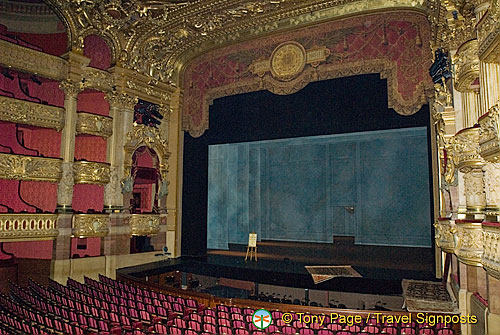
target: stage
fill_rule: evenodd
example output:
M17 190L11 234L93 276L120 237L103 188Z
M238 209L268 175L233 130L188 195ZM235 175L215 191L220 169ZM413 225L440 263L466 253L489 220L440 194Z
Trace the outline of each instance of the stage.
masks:
M433 251L429 248L409 248L354 245L345 240L339 240L333 244L288 242L264 241L258 243L258 262L244 260L246 249L245 245L230 245L230 250L226 251L218 250L208 250L205 257L183 257L176 259L166 259L161 256L161 261L118 270L122 273L144 278L174 271L178 271L220 278L220 277L247 281L263 284L332 291L387 295L398 295L402 294L401 279L435 280L433 273ZM337 277L315 285L312 278L304 267L311 265L349 265L360 274L362 278L344 277Z

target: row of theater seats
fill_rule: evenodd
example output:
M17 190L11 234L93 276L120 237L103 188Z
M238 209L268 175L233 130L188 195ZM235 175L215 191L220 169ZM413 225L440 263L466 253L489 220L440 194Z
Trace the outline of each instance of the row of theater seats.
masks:
M123 334L141 335L150 334L176 334L199 335L224 334L249 335L284 334L325 335L356 335L383 334L398 335L402 334L423 335L455 335L450 325L442 324L435 325L410 323L382 324L373 319L350 325L332 320L326 315L324 325L316 323L307 324L300 322L297 314L292 313L293 321L289 324L282 320L283 311L272 311L273 324L264 330L257 329L251 320L254 309L250 308L221 305L209 308L192 299L166 294L150 289L142 288L101 276L99 282L85 277L85 284L69 279L65 286L51 280L48 288L31 281L26 289L11 283L11 296L0 295L0 333L15 334L89 334L93 333L118 335Z

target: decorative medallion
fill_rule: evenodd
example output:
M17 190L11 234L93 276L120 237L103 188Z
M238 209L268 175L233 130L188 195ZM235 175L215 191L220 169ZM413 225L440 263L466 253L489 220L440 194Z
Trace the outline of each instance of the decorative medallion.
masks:
M301 44L291 41L293 42L286 42L279 45L272 53L270 61L270 69L273 77L285 81L291 80L301 73L305 66L306 62L306 52L304 48Z

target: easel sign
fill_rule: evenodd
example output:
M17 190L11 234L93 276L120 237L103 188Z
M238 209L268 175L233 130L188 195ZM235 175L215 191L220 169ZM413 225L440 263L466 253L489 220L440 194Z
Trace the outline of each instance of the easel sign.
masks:
M257 260L257 233L253 232L251 233L249 233L249 238L246 255L245 257L245 261L247 261L248 256L250 255L250 259L251 261L253 256L254 257L256 262Z

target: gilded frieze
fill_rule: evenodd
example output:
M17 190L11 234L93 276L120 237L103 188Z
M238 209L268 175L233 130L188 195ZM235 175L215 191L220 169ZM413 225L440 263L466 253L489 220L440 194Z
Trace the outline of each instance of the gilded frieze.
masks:
M103 214L74 214L72 221L72 235L75 237L85 238L88 237L101 237L106 236L109 232L110 220L109 215Z
M453 233L455 224L451 219L445 218L439 218L434 225L435 229L435 237L436 245L441 248L445 252L450 253L454 253L454 240Z
M0 39L0 65L8 68L12 68L24 72L36 74L42 77L58 80L66 79L67 71L67 62L62 58L42 52L5 41Z
M0 179L26 180L37 181L58 182L62 175L61 165L62 161L60 159L39 157L0 153Z
M102 137L107 138L111 136L113 131L113 119L109 117L100 115L93 114L82 112L78 112L78 117L76 126L76 130L77 134L89 134Z
M479 57L481 61L487 62L500 63L500 0L493 0L490 5L489 9L484 16L479 22L477 26L477 33L479 41Z
M481 222L481 220L456 220L455 223L454 235L455 247L455 254L462 263L474 266L482 266L483 246L483 232Z
M145 236L157 234L160 230L160 222L161 222L159 214L131 214L129 218L130 235L135 236Z
M474 39L467 42L460 47L453 58L453 62L455 67L455 77L454 84L456 90L463 92L472 90L471 86L479 77L479 59L477 54L478 50L478 43L476 39Z
M110 180L110 165L107 163L94 162L84 161L75 161L73 164L74 184L92 184L103 185L107 184Z
M469 127L471 128L466 128L460 131L452 138L451 142L454 147L454 152L457 157L458 163L458 168L465 173L465 169L477 166L477 167L481 167L484 163L484 161L480 155L479 144L479 127Z
M24 241L37 240L47 240L54 239L58 236L57 223L58 214L39 214L32 213L30 214L0 214L0 242Z
M0 120L10 122L31 125L46 128L51 128L60 131L64 125L64 109L59 107L45 105L4 96L0 96Z
M480 153L483 158L487 161L491 162L496 163L500 161L500 133L499 128L500 124L499 113L499 109L498 104L490 108L487 114L483 115L478 121L480 126L479 131L479 141Z
M498 223L494 223L484 222L483 225L484 251L482 258L482 263L485 270L492 276L500 280L500 226Z

